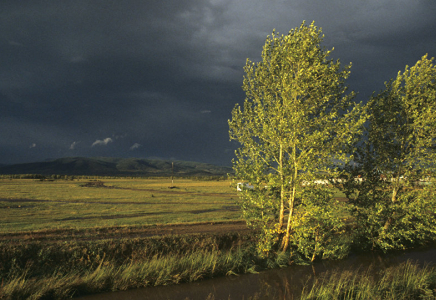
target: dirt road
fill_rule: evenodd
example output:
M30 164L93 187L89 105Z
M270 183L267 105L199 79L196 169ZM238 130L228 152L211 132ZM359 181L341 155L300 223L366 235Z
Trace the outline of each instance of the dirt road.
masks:
M233 221L229 222L215 222L182 224L160 225L133 227L110 227L86 229L77 230L71 229L67 229L27 232L11 233L0 234L0 241L17 242L21 243L38 241L51 242L77 240L75 241L112 239L135 238L140 238L156 236L173 235L198 234L223 234L233 232L248 232L251 230L247 228L245 221Z

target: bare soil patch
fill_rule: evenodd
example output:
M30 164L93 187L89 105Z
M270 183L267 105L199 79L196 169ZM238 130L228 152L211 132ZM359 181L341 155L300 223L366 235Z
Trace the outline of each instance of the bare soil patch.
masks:
M22 243L39 241L50 242L76 240L96 240L113 239L136 238L140 238L158 236L176 235L197 234L224 234L233 232L246 233L251 231L246 225L245 221L232 221L228 222L217 222L197 223L179 224L159 225L135 227L109 227L86 229L77 230L71 229L67 229L40 231L25 232L0 234L0 241L8 241L14 243Z

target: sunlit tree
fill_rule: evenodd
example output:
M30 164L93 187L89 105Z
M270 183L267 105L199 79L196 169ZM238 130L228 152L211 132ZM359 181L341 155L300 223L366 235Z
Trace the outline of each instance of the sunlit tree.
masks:
M371 98L368 104L369 119L361 150L356 157L357 167L347 167L351 178L358 173L366 180L360 183L350 179L344 187L347 195L354 207L353 211L358 224L360 238L370 243L372 247L386 250L394 248L404 248L411 244L436 237L436 223L435 214L436 210L435 187L429 184L430 179L434 178L436 157L436 65L425 55L413 67L406 66L404 73L400 71L395 79L385 83L385 89Z
M261 231L261 251L268 252L275 245L280 244L282 251L288 248L296 206L301 192L315 179L333 174L335 164L349 160L347 146L354 142L355 134L363 124L359 112L361 107L353 102L354 93L346 94L345 80L349 76L351 64L342 68L339 61L335 61L329 58L332 50L327 50L321 46L323 38L321 29L312 24L308 26L304 23L284 36L274 32L266 40L260 62L253 62L247 59L243 84L246 98L242 107L238 104L234 107L229 125L230 139L240 143L233 166L236 178L253 185L253 189L245 189L240 193L243 212L248 223Z

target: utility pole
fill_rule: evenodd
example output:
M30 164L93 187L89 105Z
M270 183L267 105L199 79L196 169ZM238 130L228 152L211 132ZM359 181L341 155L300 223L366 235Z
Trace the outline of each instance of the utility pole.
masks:
M174 183L173 179L174 175L174 162L172 162L172 170L171 181L172 183L170 187L168 188L172 188L170 189L174 188Z

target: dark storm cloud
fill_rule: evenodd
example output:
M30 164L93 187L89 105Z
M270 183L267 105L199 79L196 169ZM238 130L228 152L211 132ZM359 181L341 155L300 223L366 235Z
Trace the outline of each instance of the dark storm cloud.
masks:
M228 142L227 120L234 105L243 102L244 95L241 89L244 63L246 59L258 60L266 37L274 28L285 34L305 20L323 28L326 48L336 47L332 57L339 58L345 65L353 61L352 75L349 81L350 89L360 92L359 100L364 100L406 65L412 65L425 53L435 57L435 2L430 0L388 1L362 0L321 2L313 0L289 1L216 0L124 1L93 0L35 1L3 1L0 7L0 126L0 163L41 160L49 157L72 156L128 156L173 158L229 164L235 144Z

